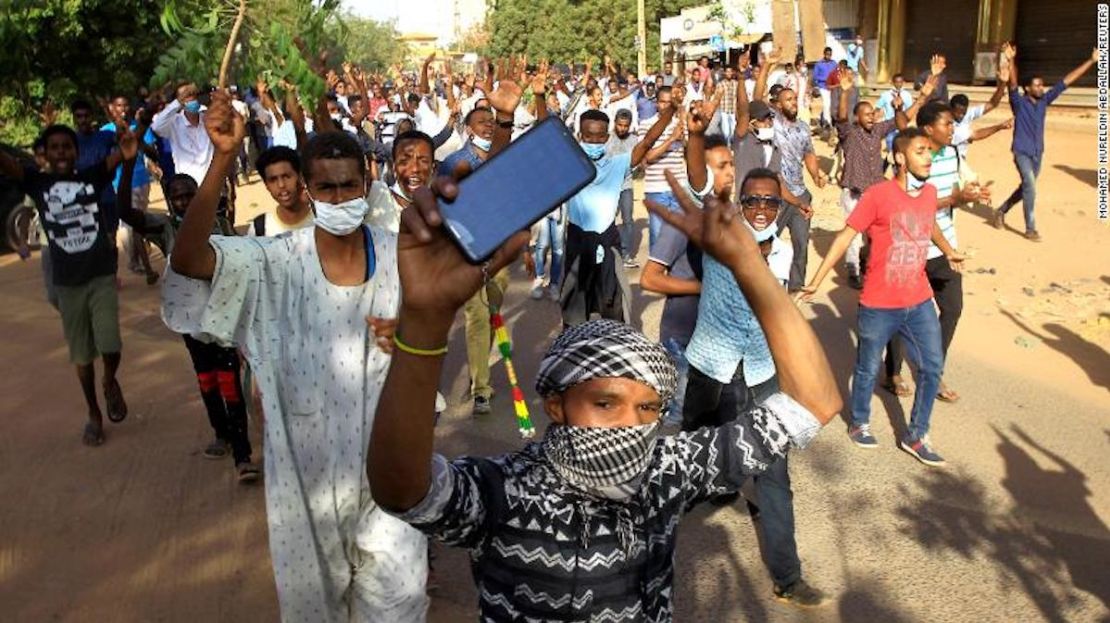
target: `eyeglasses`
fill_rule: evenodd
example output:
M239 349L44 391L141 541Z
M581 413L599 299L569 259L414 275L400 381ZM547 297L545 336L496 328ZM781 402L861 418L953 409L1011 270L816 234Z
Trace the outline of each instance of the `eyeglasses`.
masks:
M740 199L740 203L744 209L753 210L759 209L765 212L776 212L782 207L782 199L778 197L763 195L743 195Z

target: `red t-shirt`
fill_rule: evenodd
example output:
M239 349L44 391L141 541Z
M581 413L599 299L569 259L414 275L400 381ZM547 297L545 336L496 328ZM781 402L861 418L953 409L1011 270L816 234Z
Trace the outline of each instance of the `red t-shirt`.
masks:
M827 88L831 89L839 85L839 68L832 71L827 78L826 83Z
M934 186L927 183L917 197L910 197L894 179L870 186L847 219L847 224L856 231L867 234L872 242L860 303L866 307L890 309L913 307L934 296L924 270L936 215L937 192Z

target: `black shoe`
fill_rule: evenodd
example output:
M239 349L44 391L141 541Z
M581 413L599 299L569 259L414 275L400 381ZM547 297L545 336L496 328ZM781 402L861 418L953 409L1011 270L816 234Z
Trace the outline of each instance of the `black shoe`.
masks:
M740 492L736 492L726 493L710 498L709 502L713 505L718 507L722 507L730 505L736 501L740 496Z
M776 585L773 590L776 600L799 607L806 608L819 607L828 601L827 596L821 591L809 585L804 580L800 579L786 587L780 587Z
M857 274L849 274L848 281L850 287L857 290L862 290L863 282L861 276Z

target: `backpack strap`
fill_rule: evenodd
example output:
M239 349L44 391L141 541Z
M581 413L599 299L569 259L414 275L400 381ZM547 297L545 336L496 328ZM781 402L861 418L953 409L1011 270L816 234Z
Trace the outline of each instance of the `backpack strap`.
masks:
M257 216L253 219L253 225L254 231L256 236L260 237L264 237L266 228L265 226L266 220L266 213L262 213Z

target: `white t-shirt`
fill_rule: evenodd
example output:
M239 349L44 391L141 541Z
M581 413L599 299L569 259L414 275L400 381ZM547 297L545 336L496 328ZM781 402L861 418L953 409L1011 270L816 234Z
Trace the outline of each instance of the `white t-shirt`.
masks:
M976 105L968 108L964 117L960 122L956 123L953 130L952 143L961 158L966 158L973 132L972 123L983 116L985 108L983 105Z
M288 224L277 217L275 212L267 212L262 214L264 236L276 236L283 233L307 227L314 226L314 217L311 207L302 220L294 224ZM252 220L246 232L246 237L260 237L256 230L256 221Z

